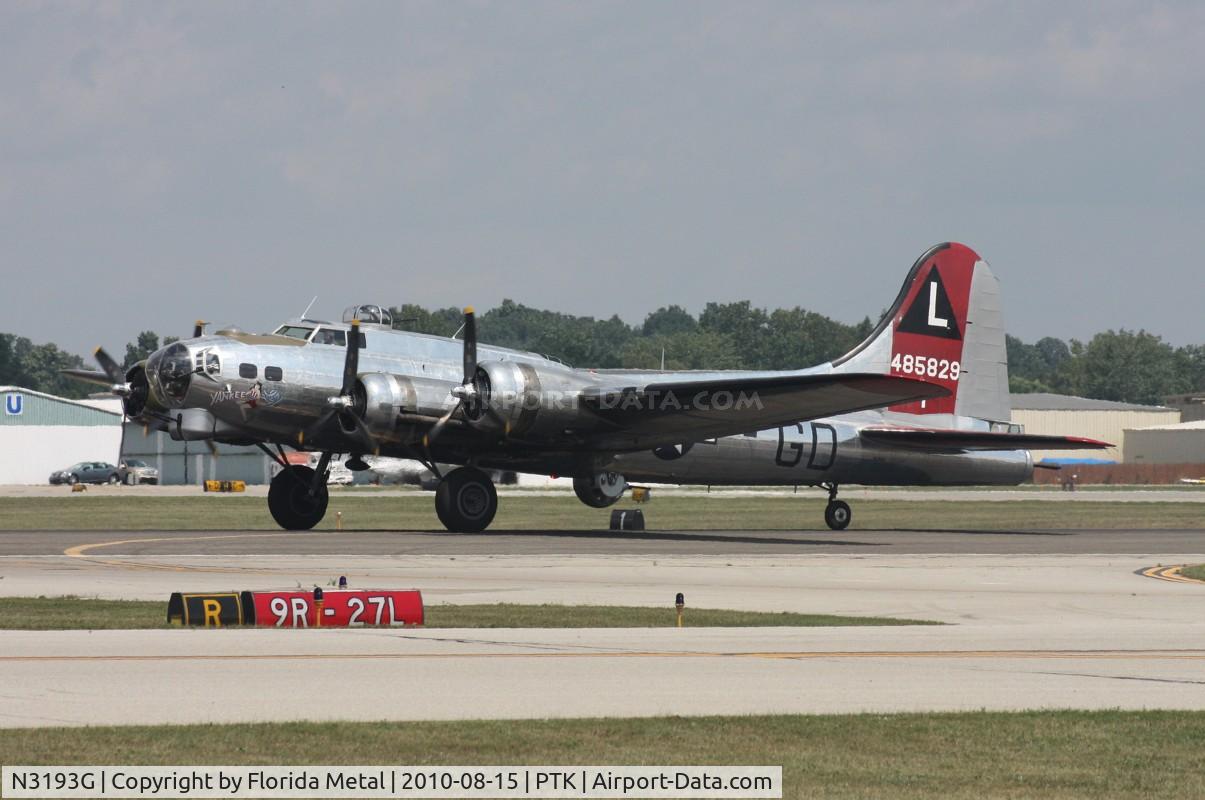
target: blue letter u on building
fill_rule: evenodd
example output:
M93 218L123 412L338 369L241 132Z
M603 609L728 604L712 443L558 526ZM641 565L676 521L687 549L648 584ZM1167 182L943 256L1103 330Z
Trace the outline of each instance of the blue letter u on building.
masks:
M23 408L23 396L19 394L6 394L5 410L7 415L18 415L22 414Z

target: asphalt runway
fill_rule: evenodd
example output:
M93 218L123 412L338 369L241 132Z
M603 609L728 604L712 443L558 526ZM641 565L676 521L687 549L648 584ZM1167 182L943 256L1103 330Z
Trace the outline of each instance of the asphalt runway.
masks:
M0 532L0 596L73 595L166 601L169 592L325 586L345 574L353 587L420 588L427 604L504 602L662 606L672 616L672 598L679 590L687 595L687 628L554 630L286 630L0 631L0 727L291 720L387 720L1050 708L1205 708L1205 584L1144 576L1150 566L1205 562L1205 533L1198 531L853 531L840 532L507 532L470 537L427 532L298 534L278 532ZM899 617L940 621L944 626L829 628L690 628L690 609L701 607Z
M967 530L951 529L882 530L680 531L665 530L642 532L538 530L492 530L478 534L456 534L443 531L385 531L301 532L265 531L0 531L0 556L57 555L81 546L91 553L138 555L224 555L233 557L265 555L594 555L688 555L849 553L908 554L1060 554L1205 552L1205 529L1105 530Z

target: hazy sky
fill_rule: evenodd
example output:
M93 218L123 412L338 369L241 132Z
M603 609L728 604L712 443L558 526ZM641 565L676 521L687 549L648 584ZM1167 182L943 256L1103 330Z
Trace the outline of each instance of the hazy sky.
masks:
M625 3L1 3L0 19L0 328L85 354L98 343L116 352L142 328L185 336L197 317L259 330L300 312L316 293L315 313L335 318L351 303L493 306L506 296L526 304L637 322L656 306L747 299L768 307L801 305L850 323L886 308L914 259L933 242L963 240L988 260L1003 284L1007 328L1029 342L1045 335L1085 338L1104 328L1146 328L1177 344L1205 343L1205 3L860 3L692 2Z

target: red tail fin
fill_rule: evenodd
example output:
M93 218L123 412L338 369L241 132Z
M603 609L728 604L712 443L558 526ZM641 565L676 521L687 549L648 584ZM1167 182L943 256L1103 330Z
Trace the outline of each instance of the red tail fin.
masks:
M914 414L955 413L960 377L964 371L963 346L967 331L967 318L972 278L979 256L965 245L950 243L931 248L917 263L903 289L892 320L892 341L890 374L916 377L944 386L952 392L948 397L894 406L892 410Z
M851 372L872 372L916 378L941 385L952 393L948 397L893 406L891 410L914 414L946 414L1006 422L1010 417L1005 339L999 300L999 285L987 264L971 249L962 244L948 243L933 247L914 263L890 310L866 340L848 354L832 362L834 369Z

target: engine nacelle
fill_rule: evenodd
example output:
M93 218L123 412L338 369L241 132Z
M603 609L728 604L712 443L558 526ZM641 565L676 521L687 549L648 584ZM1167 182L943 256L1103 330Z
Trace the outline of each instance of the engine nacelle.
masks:
M590 422L579 406L580 388L570 375L539 371L533 365L517 361L495 361L480 364L473 381L473 394L465 406L465 416L469 424L477 430L506 435L536 437L560 433L569 428L574 428Z
M220 439L245 439L245 432L225 421L217 418L207 410L198 408L188 408L171 412L171 421L167 429L170 437L176 441L190 441Z
M353 392L354 411L373 433L382 434L391 432L396 428L400 414L434 417L442 416L450 406L449 383L441 381L382 373L364 373L359 376Z

